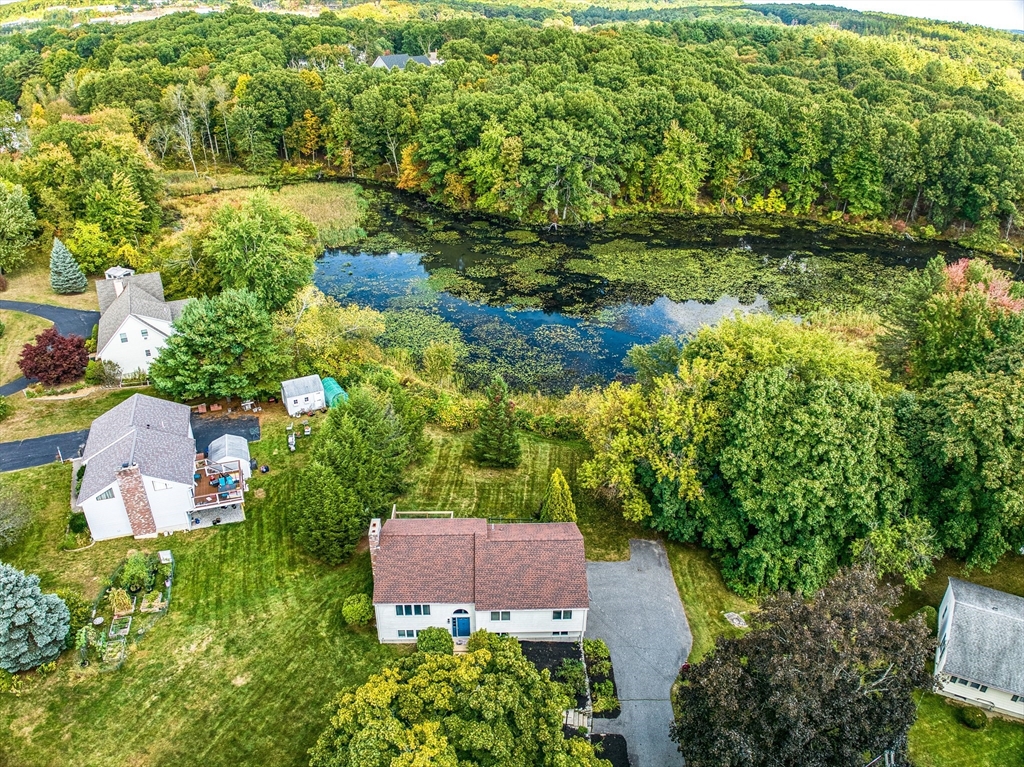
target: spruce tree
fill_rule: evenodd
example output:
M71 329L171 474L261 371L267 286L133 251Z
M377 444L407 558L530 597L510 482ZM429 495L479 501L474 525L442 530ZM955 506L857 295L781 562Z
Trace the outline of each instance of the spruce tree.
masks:
M349 489L345 487L331 469L316 460L299 473L298 484L294 495L290 522L296 542L309 553L328 564L340 564L351 556L368 520L356 495Z
M88 286L88 280L66 246L59 239L55 238L51 249L50 270L51 287L55 293L64 294L83 293Z
M540 516L542 522L577 522L576 509L568 483L560 469L556 468L551 476L541 509Z
M12 673L33 669L56 658L64 648L70 625L70 613L64 602L56 594L43 594L39 587L39 576L28 575L5 563L0 563L0 668Z
M485 391L487 399L485 409L481 416L479 428L473 438L473 447L476 460L482 465L503 468L513 468L519 466L521 459L521 450L515 420L515 405L512 401L509 389L504 379L500 375L496 375Z

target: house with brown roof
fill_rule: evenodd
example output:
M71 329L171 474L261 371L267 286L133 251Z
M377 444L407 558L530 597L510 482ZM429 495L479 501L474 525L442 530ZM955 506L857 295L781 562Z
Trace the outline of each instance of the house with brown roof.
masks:
M451 633L457 643L464 643L472 632L481 629L526 640L579 641L586 630L589 601L583 537L574 523L489 524L485 519L393 518L383 521L374 518L370 523L369 540L374 582L373 600L380 643L414 642L419 631L429 627L443 627Z

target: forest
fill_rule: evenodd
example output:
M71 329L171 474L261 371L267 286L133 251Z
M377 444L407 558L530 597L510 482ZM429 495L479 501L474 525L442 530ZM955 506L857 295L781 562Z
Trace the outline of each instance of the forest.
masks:
M162 166L206 173L236 164L259 174L304 164L331 174L381 179L456 210L471 210L535 224L582 224L632 210L787 213L878 224L886 231L972 236L968 244L994 251L1017 233L1015 216L1024 196L1024 43L1010 34L882 16L765 6L728 10L713 17L706 7L635 11L655 20L639 25L620 22L634 12L589 8L579 29L555 23L537 10L500 5L506 18L489 19L472 12L494 6L467 4L457 15L430 4L418 8L419 17L399 22L327 12L315 20L234 7L222 14L183 13L131 25L42 26L0 37L0 96L9 103L0 116L7 148L19 148L24 161L0 163L0 177L25 186L40 216L62 232L82 220L81 204L56 199L48 192L68 181L61 159L100 142L137 157L116 180L112 169L81 168L76 183L130 184L142 212L117 225L96 224L116 248L146 234L157 221L152 187L134 172L145 152ZM390 72L365 66L386 51L422 54L435 50L445 65ZM23 128L50 126L29 141Z

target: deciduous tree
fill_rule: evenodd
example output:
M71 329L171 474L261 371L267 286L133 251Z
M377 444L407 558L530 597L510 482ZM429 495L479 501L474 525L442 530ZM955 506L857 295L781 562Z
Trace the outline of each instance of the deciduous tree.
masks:
M68 383L82 377L89 359L84 339L77 335L62 336L55 327L51 327L36 336L35 343L25 344L18 362L19 368L27 378L38 380L48 386Z

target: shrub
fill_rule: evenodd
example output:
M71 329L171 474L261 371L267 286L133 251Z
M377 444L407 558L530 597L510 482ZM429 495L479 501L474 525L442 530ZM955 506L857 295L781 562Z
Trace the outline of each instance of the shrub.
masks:
M107 595L108 602L115 614L129 614L132 610L132 602L126 591L122 588L111 588Z
M600 639L583 639L583 649L584 655L588 663L598 660L610 660L610 652L604 640Z
M958 717L962 724L973 730L982 730L988 725L988 717L983 710L973 707L960 707L958 710Z
M572 695L577 696L584 695L586 691L586 685L587 679L585 666L581 660L573 658L564 658L555 673L555 678L559 681L566 685Z
M439 627L430 627L420 631L417 636L417 650L426 653L435 653L447 655L451 655L454 651L454 641L451 635L446 629Z
M474 652L481 649L490 649L495 635L485 629L479 629L470 635L467 644L467 651Z
M103 381L103 362L99 360L91 360L87 363L84 378L85 383L91 385L100 385ZM89 343L87 340L87 347Z
M937 631L937 611L935 607L927 605L918 610L914 615L921 615L930 631L934 635Z
M367 594L354 594L349 596L344 600L342 608L342 616L346 624L356 626L364 626L369 624L374 618L374 610L370 598Z
M151 570L148 556L141 552L137 552L128 558L120 573L119 582L122 587L131 591L138 591L149 584L151 574Z
M80 630L88 625L92 616L92 607L79 592L69 589L58 589L55 594L63 600L69 611L70 621L70 626L67 638L69 644L73 642Z
M612 668L611 662L608 660L600 660L592 663L590 667L591 674L594 676L607 677L611 674Z
M88 530L88 522L84 514L75 512L71 514L68 527L71 533L79 534Z
M0 395L0 421L5 420L10 414L12 409L10 404L5 396Z
M19 368L27 378L37 379L47 386L69 383L81 377L86 368L88 358L83 339L77 335L62 336L55 327L51 327L36 336L34 344L25 344L18 362Z

